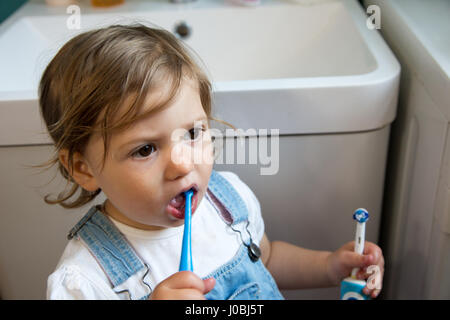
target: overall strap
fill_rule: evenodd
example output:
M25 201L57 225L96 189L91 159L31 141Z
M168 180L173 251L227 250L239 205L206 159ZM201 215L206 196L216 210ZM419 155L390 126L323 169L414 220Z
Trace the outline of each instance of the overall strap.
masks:
M125 237L109 219L96 207L92 207L89 211L69 232L68 239L72 238L76 235L82 239L98 262L103 269L114 288L119 289L132 275L142 274L142 282L147 286L146 291L148 297L150 287L143 279L149 271L147 265L143 263L135 251L128 242ZM128 292L130 299L137 299L142 297L134 296L126 286L116 293ZM135 294L142 295L143 290L137 290L141 292Z
M230 182L214 170L212 170L211 176L209 181L207 194L222 215L227 224L237 224L248 220L248 210L245 202Z
M210 201L216 208L225 222L225 223L229 225L233 231L239 233L243 244L247 249L249 257L253 262L257 262L261 254L260 248L253 242L252 236L248 229L249 223L248 217L249 215L248 209L244 201L232 184L214 170L212 170L207 192L207 196ZM243 230L233 226L246 221L245 228L246 232ZM249 237L247 240L244 240L244 233L247 233Z

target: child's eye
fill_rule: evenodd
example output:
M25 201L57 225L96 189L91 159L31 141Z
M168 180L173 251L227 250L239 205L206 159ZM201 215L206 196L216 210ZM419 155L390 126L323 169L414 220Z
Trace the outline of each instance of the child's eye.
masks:
M203 127L195 127L189 130L189 138L192 140L197 140L199 137L205 130Z
M134 152L133 152L132 156L138 158L144 158L149 156L155 151L155 147L153 145L149 144L143 146Z

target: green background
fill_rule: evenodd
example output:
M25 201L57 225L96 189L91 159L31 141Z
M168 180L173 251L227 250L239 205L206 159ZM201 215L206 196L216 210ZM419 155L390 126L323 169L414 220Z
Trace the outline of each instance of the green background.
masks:
M22 5L26 2L28 1L26 0L1 0L0 3L0 23L1 23L14 12Z

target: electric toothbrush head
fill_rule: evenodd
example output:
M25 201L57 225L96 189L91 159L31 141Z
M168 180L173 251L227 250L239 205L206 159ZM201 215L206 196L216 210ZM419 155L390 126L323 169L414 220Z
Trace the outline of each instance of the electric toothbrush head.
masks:
M365 223L369 218L369 214L367 210L363 208L359 208L355 210L353 214L353 219L357 221L359 223Z

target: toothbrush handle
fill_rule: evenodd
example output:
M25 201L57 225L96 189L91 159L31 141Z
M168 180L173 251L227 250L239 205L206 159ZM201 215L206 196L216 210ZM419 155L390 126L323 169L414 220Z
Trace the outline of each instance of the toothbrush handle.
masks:
M183 239L182 244L182 248L180 262L179 271L193 271L192 259L191 240L191 199L194 191L190 190L185 193L185 217Z
M365 237L365 223L362 223L358 222L356 228L355 243L354 252L359 253L357 254L362 255L364 251ZM354 268L351 273L351 277L356 279L356 275L359 269L360 268Z
M357 223L355 241L355 246L354 251L359 254L362 255L364 250L365 240L365 223Z

